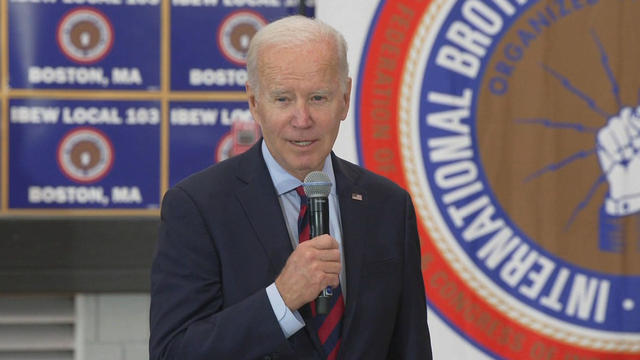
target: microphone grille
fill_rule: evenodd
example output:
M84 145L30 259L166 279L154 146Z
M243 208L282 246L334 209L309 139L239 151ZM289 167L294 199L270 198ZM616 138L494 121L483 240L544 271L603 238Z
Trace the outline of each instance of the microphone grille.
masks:
M306 196L310 198L319 197L327 197L330 193L332 184L329 177L324 173L320 171L312 171L305 177L303 185Z

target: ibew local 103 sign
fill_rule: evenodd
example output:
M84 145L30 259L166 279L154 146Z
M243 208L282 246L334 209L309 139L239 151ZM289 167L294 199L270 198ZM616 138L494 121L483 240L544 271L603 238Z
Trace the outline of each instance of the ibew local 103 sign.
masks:
M12 155L9 166L9 208L14 209L63 208L139 208L158 208L160 193L160 103L155 101L62 101L37 99L10 100L9 115L11 141L9 150Z

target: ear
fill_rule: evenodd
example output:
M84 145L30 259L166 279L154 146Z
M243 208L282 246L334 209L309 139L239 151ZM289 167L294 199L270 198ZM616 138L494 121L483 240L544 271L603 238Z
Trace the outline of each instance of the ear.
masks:
M345 90L344 94L343 95L343 111L341 115L341 120L347 119L346 118L350 105L350 101L352 82L352 80L349 76L346 81Z
M260 120L258 116L257 115L257 102L256 98L257 94L255 93L253 88L250 86L249 82L246 82L245 85L248 102L249 108L250 111L255 122L256 121L260 126Z

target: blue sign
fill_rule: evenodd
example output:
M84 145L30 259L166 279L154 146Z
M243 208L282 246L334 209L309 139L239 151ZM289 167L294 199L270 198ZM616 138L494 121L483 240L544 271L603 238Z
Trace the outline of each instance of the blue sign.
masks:
M35 99L10 100L9 108L10 158L9 169L9 209L74 208L93 208L97 209L114 208L158 208L160 199L160 131L161 111L159 101L66 101Z
M170 134L169 181L171 187L185 177L206 167L245 151L260 138L259 128L252 118L246 101L238 102L174 102L170 104Z
M49 89L56 88L91 89L119 89L160 90L160 61L161 25L160 0L114 0L114 5L76 6L53 2L40 4L27 2L9 2L9 86L14 89L19 88Z
M298 14L298 1L261 1L254 7L245 7L246 1L216 0L207 1L173 0L171 11L171 86L172 90L222 91L243 91L247 79L245 58L249 43L255 32L268 23L284 16Z

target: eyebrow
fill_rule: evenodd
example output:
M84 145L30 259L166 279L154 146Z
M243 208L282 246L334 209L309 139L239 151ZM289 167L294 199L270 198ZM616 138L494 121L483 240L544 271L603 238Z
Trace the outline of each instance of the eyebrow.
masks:
M292 91L281 89L276 89L269 91L268 95L269 94L271 96L279 96L292 93L290 92Z
M295 93L294 91L283 89L273 89L268 92L269 97L275 97ZM329 89L316 89L318 90L313 90L308 93L311 95L322 95L327 96L332 95L333 91Z
M312 95L329 95L333 92L331 90L325 89L319 89L321 90L316 90L311 92Z

